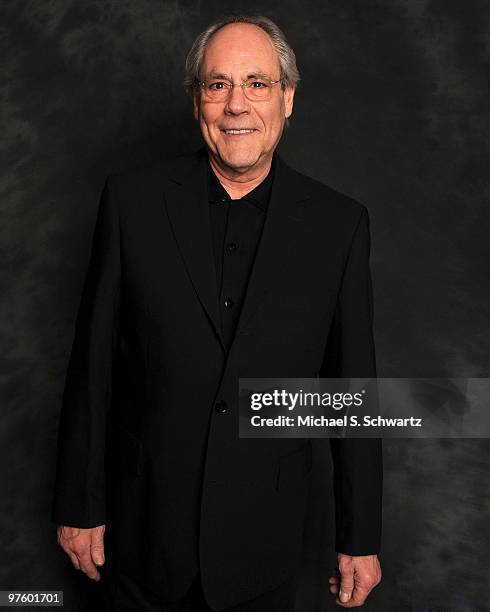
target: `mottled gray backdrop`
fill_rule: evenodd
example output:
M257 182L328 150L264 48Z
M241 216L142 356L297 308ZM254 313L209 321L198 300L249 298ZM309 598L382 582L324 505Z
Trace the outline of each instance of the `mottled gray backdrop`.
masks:
M270 16L283 28L296 51L302 80L295 99L294 115L279 150L292 166L360 200L370 209L377 351L380 376L490 376L489 286L490 260L488 101L489 3L483 0L330 0L320 1L204 2L148 0L21 0L1 2L1 148L4 155L1 180L1 347L3 392L1 407L1 588L65 589L65 610L77 611L80 593L96 598L97 586L71 568L55 541L55 531L49 520L56 434L62 390L98 201L106 174L199 146L199 134L181 85L185 55L198 31L224 11L246 8ZM382 560L385 582L371 595L366 611L490 610L489 571L489 445L487 440L390 440L385 443L385 504ZM336 609L326 588L329 571L334 564L329 455L317 459L305 545L303 581L298 597L297 612L317 612Z

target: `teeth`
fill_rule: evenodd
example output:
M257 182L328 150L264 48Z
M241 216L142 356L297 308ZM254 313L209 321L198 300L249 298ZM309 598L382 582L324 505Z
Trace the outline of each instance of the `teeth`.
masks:
M225 130L225 133L230 134L250 133L254 131L255 130L247 129L243 129L245 130Z

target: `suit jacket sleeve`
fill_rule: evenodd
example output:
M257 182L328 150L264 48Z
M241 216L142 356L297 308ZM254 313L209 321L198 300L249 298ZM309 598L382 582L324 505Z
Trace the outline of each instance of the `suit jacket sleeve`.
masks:
M119 223L111 186L111 179L108 177L101 195L92 242L91 254L75 326L75 334L66 376L59 427L56 480L51 519L58 524L86 528L105 523L105 482L104 467L106 414L110 403L113 348L117 333L120 277Z
M320 377L344 377L367 378L376 377L375 349L373 335L373 291L369 265L370 245L369 218L367 209L363 204L353 236L346 263L334 318L328 338ZM380 548L382 509L382 448L381 439L366 439L330 438L330 442L333 464L336 525L335 551L351 555L377 554Z

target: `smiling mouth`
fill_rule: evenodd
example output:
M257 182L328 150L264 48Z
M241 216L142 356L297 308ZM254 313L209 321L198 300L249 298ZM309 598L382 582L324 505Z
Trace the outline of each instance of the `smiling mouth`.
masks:
M229 135L236 136L249 134L253 133L257 131L256 129L223 129L225 130L221 130L224 134Z

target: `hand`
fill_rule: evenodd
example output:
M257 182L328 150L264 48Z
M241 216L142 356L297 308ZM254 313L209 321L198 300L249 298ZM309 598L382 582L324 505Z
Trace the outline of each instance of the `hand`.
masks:
M331 576L329 579L331 593L337 595L336 603L346 608L362 606L371 590L381 582L382 573L379 561L377 555L357 556L352 556L341 553L338 553L338 566L337 575Z
M105 525L87 529L64 526L58 526L57 531L57 540L62 549L66 552L75 568L82 571L90 578L99 581L101 576L96 567L104 564L104 539Z

